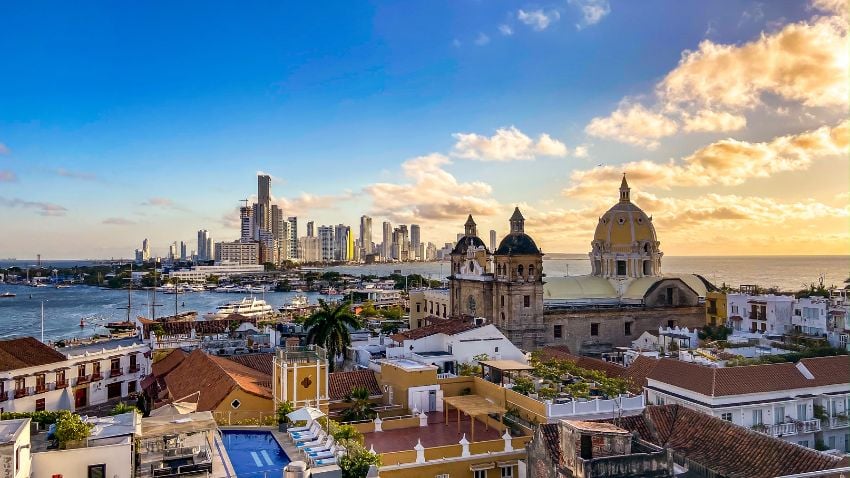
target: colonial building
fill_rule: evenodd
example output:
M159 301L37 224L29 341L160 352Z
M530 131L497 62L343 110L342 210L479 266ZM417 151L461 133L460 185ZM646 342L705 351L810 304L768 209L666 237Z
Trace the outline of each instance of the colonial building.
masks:
M661 274L662 252L651 217L631 201L629 187L624 176L620 189L618 202L599 218L589 254L592 272L588 275L544 278L542 252L525 230L523 217L517 207L510 219L510 232L492 253L478 236L476 224L471 216L466 221L464 235L451 253L452 269L450 294L451 314L487 317L515 344L527 350L549 345L567 345L572 351L583 354L599 355L617 346L627 346L645 331L654 331L661 327L701 327L705 322L705 297L712 286L703 277L692 274Z

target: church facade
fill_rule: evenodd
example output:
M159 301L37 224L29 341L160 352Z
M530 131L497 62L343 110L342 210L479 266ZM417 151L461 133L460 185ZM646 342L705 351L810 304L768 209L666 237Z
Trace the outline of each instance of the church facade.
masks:
M495 251L489 251L477 234L477 227L471 215L466 221L463 237L451 253L450 299L452 315L484 317L493 322L512 342L528 351L549 345L567 345L575 354L598 355L619 346L626 346L645 331L655 331L659 327L673 326L700 327L704 322L704 302L706 294L712 287L703 277L692 274L662 274L660 244L651 218L631 201L629 187L624 176L620 189L619 201L599 219L589 253L592 271L590 275L544 278L542 252L525 230L523 216L517 207L510 219L510 233L504 237Z

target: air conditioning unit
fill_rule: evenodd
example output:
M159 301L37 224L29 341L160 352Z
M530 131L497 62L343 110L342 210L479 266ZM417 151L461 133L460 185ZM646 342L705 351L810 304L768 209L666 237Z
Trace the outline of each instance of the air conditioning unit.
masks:
M477 326L482 326L486 324L486 319L482 317L475 317L473 320L474 325Z

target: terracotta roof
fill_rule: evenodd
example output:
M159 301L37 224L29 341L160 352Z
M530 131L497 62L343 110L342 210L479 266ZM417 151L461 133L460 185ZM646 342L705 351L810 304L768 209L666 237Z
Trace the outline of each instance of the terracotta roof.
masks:
M661 359L647 377L654 380L709 396L725 396L809 388L815 386L850 384L850 356L840 356L803 359L799 364L787 363L715 368L671 359ZM800 369L801 366L809 370L815 378L809 380Z
M32 337L24 337L0 341L0 370L2 372L66 361L66 357L61 353L51 347L44 344Z
M237 387L251 394L270 399L272 395L268 385L272 377L227 359L209 355L201 350L196 350L191 353L174 369L164 378L171 398L187 396L200 391L197 411L210 411L216 409L222 400Z
M189 354L185 351L181 349L174 349L166 355L152 364L152 375L163 378L182 362Z
M612 378L621 378L629 381L629 391L633 393L641 393L646 383L646 378L658 363L657 359L640 355L630 367L624 367L618 364L589 357L575 355L571 354L566 346L551 346L541 349L542 356L546 359L555 359L572 361L582 368L600 371Z
M271 376L273 373L273 363L274 353L255 353L257 354L236 355L227 357L227 359L267 375Z
M646 378L655 368L659 361L658 359L642 355L639 355L631 365L626 370L626 377L630 383L630 390L634 393L639 393L643 391L643 388L646 384Z
M400 343L406 340L414 340L441 333L448 335L453 335L473 329L477 327L472 319L460 318L456 318L435 323L422 327L392 335L391 339Z
M842 459L762 434L717 418L677 405L647 406L642 416L645 423L637 426L638 418L618 423L626 429L635 424L639 429L634 430L642 434L652 429L652 443L671 449L676 453L711 470L718 475L732 478L743 477L750 478L771 477L834 468L841 463Z
M345 372L336 372L328 374L329 397L331 401L344 400L354 387L365 387L369 392L369 396L378 396L382 395L382 390L376 379L374 371L368 369Z
M539 431L539 437L542 437L545 446L549 453L549 458L560 465L562 461L561 452L560 434L559 423L548 423L546 424L542 424L538 427Z
M189 335L193 329L198 334L213 334L229 332L231 323L235 323L239 324L247 322L256 325L258 319L255 317L248 317L237 314L232 314L223 319L208 320L188 321L184 320L168 322L154 321L147 319L144 320L138 319L143 325L143 333L145 337L149 337L152 330L157 324L161 325L166 335Z

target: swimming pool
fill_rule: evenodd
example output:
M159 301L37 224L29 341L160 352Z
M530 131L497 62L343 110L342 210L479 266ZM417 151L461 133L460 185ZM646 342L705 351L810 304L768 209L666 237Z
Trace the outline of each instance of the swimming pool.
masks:
M222 441L238 478L264 477L263 473L273 471L280 472L291 461L285 453L270 432L264 431L234 430L223 430L222 435ZM281 476L281 473L268 475L271 476Z

